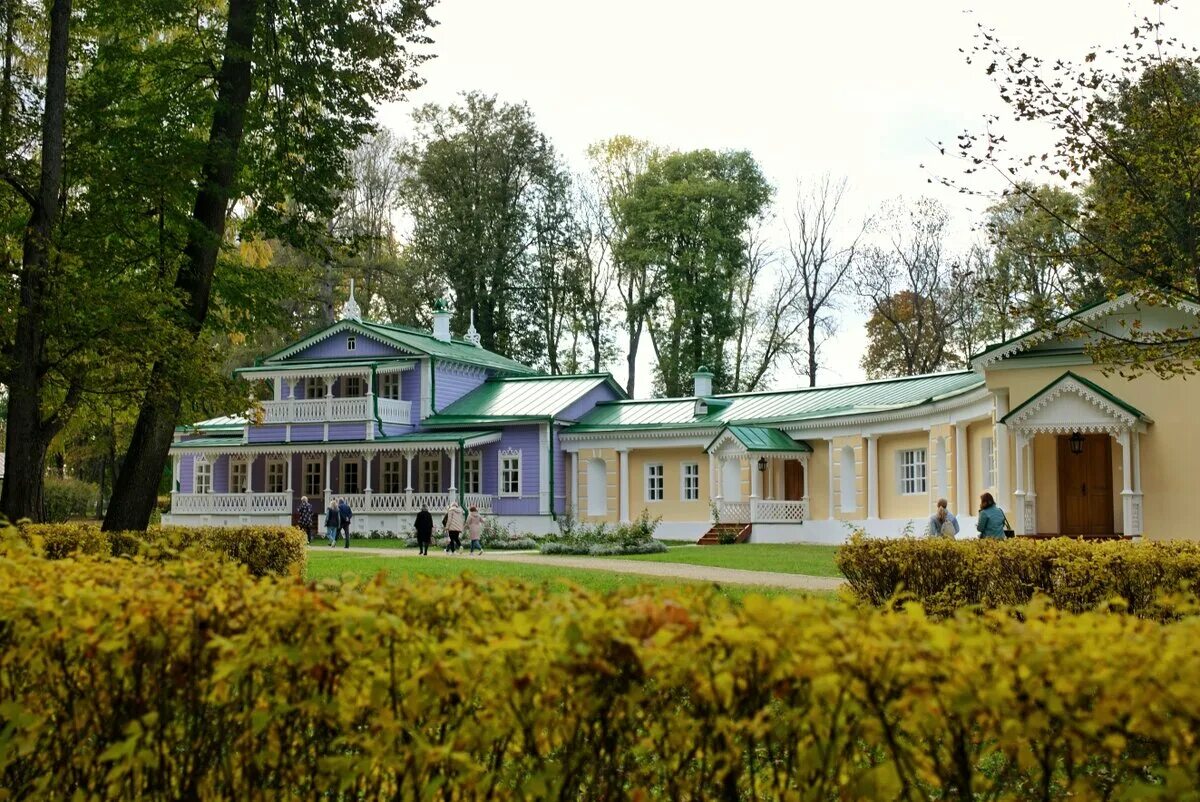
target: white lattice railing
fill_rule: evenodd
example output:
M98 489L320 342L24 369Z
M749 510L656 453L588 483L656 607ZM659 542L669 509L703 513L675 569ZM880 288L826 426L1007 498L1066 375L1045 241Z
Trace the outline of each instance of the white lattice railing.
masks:
M802 523L808 516L808 502L804 500L758 500L755 505L754 522Z
M719 510L720 523L750 523L750 506L749 502L721 502Z
M405 400L379 398L377 402L379 415L380 419L387 422L411 423L411 401Z
M264 423L305 423L367 420L373 413L369 406L367 397L292 399L261 402Z
M325 499L326 509L331 499L346 499L354 513L417 513L423 506L432 512L442 512L448 508L452 500L458 500L458 493L374 493L368 494L333 495ZM483 513L490 513L492 509L492 496L481 494L465 494L463 504L464 510L473 504Z
M187 514L289 514L291 507L291 496L287 493L229 493L189 494L176 492L172 494L172 513Z

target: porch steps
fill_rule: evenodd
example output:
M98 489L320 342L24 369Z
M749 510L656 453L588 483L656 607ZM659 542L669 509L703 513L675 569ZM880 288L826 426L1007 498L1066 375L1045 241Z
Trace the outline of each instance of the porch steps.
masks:
M735 543L744 543L749 540L751 532L751 524L716 524L697 541L697 545L719 545L721 533L733 533L736 537Z

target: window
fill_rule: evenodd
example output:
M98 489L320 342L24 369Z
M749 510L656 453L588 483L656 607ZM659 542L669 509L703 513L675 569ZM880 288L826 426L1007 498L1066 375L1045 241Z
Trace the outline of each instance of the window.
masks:
M304 398L309 399L325 397L326 393L325 382L321 377L307 377L304 381Z
M926 449L912 449L899 451L900 469L900 493L906 495L922 494L927 492L926 465Z
M404 473L402 464L400 460L383 460L383 491L386 493L399 493L404 492Z
M208 494L212 492L212 465L208 460L198 456L195 462L194 467L194 477L193 492L199 494Z
M270 493L281 493L287 491L286 482L286 463L282 460L269 460L266 466L266 490Z
M229 492L234 493L238 493L247 492L248 484L249 466L247 462L230 460L229 469Z
M319 497L323 495L323 486L322 465L319 460L308 460L304 463L303 470L303 494L311 499Z
M986 489L995 487L995 465L994 442L992 437L985 437L981 441L982 476L983 480L983 485Z
M521 492L520 477L520 468L521 456L520 451L501 451L499 457L499 496L519 496Z
M346 351L354 351L356 347L356 337L352 335L347 337L346 342Z
M465 456L463 463L463 488L465 493L474 494L478 494L482 492L481 485L481 457L477 454Z
M356 494L360 492L359 475L359 470L360 466L357 460L342 462L342 480L341 492L345 494Z
M664 497L664 466L661 464L648 464L645 466L646 482L646 491L645 495L646 501L662 501Z
M388 374L381 374L378 378L379 390L378 390L380 398L395 400L400 400L400 373L390 373Z
M421 457L420 464L421 492L430 493L441 492L441 455L427 455Z
M342 378L342 397L361 397L363 394L363 382L362 377L352 376Z
M684 463L682 466L682 477L681 498L685 501L695 501L700 499L700 471L698 463Z

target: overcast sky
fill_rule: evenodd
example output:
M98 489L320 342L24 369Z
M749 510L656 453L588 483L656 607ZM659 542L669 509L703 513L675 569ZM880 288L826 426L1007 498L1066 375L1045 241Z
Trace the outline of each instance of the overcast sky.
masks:
M959 48L970 49L977 24L983 23L1031 52L1053 58L1080 59L1092 45L1123 43L1140 15L1158 13L1149 0L1049 0L861 2L658 0L444 0L434 8L436 58L422 68L427 82L409 101L383 109L382 121L402 135L408 131L412 104L453 102L458 92L476 89L530 105L539 125L569 162L579 167L587 144L622 132L675 148L749 149L777 189L777 200L787 201L798 179L826 173L849 178L848 219L858 218L891 197L934 194L952 211L960 241L968 241L982 204L928 185L929 171L956 174L957 166L937 155L932 142L951 139L965 127L978 128L982 114L1002 110L995 90L978 65L967 65ZM863 316L848 299L836 339L826 347L821 385L862 379ZM1185 36L1200 29L1200 15L1194 9L1171 13L1171 30ZM649 362L640 371L638 396L649 392ZM786 369L773 384L784 388L800 381ZM624 365L612 367L618 379L624 380Z

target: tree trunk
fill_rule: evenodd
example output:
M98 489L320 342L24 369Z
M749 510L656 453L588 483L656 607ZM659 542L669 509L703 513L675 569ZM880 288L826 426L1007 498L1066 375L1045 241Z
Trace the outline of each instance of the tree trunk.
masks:
M217 78L217 97L200 181L192 216L193 223L183 252L184 260L174 286L184 300L183 326L193 341L199 338L207 316L213 276L226 225L226 214L237 170L252 77L252 57L259 0L230 0L222 63ZM104 530L145 530L155 505L158 489L183 401L164 361L155 363L147 392L104 521Z
M635 397L636 367L636 362L640 335L640 331L634 332L631 331L629 347L627 357L627 381L625 389L627 395L631 398Z
M815 387L817 383L817 377L818 363L816 349L816 312L810 308L808 319L806 323L807 330L808 360L808 378L810 387Z
M66 404L51 420L43 420L42 401L45 373L45 301L50 279L50 246L57 220L63 176L66 88L71 0L54 0L50 14L45 104L42 122L41 167L38 192L29 198L30 215L24 231L22 265L19 290L20 302L13 345L14 365L7 379L9 395L6 440L6 476L0 496L0 512L13 521L29 518L39 522L43 517L44 475L48 445L68 408Z

